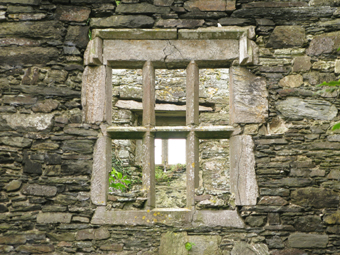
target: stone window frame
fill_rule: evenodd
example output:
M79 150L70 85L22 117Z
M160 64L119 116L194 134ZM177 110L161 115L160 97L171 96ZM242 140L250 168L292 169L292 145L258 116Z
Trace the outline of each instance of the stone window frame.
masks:
M183 127L177 130L177 134L191 134L193 138L197 128L198 111L191 105L198 104L198 90L193 92L198 85L198 68L230 68L230 120L232 125L254 123L264 123L268 115L268 108L266 84L263 78L256 77L244 66L258 64L258 47L254 41L256 29L252 26L246 27L234 27L187 29L93 29L93 35L94 39L89 42L84 57L85 69L83 74L82 93L83 122L100 124L101 130L94 148L92 177L91 182L91 201L97 207L91 223L96 224L129 225L150 225L158 223L174 226L221 226L243 228L244 224L236 210L195 210L194 204L195 178L189 188L190 192L187 196L187 208L154 208L154 192L148 188L150 174L145 175L143 169L143 184L148 196L146 210L107 210L108 174L111 170L111 138L142 138L145 134L158 133L160 138L167 137L172 130L154 127L153 119L154 111L154 96L149 97L154 81L154 68L172 69L179 68L187 68L187 76L193 76L188 81L193 85L188 87L193 93L187 99L187 118L187 127ZM143 68L143 86L149 91L143 95L143 127L131 127L127 128L111 127L112 117L112 72L113 68ZM239 206L256 205L258 193L255 171L254 143L250 135L236 134L230 136L230 173L231 191L235 196L235 204ZM224 132L229 136L233 130L233 126L217 127L216 132ZM152 164L151 155L153 150L148 150L146 162ZM195 174L195 167L189 168L188 172ZM145 139L144 143L150 145L152 141ZM191 161L196 162L199 157L193 157Z

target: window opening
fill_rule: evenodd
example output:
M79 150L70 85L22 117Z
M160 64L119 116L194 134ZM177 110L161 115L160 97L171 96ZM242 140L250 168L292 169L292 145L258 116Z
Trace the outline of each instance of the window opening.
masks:
M229 174L229 145L227 139L218 140L204 139L199 139L199 183L195 193L196 197L195 203L199 208L227 208L230 195ZM182 208L186 206L186 167L182 166L186 164L186 139L155 139L155 182L156 208ZM155 96L156 110L158 105L167 106L161 110L155 112L156 126L185 126L186 88L186 70L179 70L155 69ZM141 126L143 121L142 106L143 87L142 70L115 69L112 78L114 101L114 112L113 121L116 125L131 126ZM228 88L229 76L229 69L199 69L199 100L200 106L209 106L215 111L200 111L199 120L199 126L224 125L229 124L229 92ZM125 167L123 171L132 182L125 191L131 193L118 192L119 196L127 196L133 193L142 193L141 179L142 175L142 139L132 140L113 140L114 148L116 157L113 157L113 161L120 161L121 165ZM181 106L184 110L172 110L170 105ZM167 142L167 157L164 155ZM118 194L111 189L111 194Z

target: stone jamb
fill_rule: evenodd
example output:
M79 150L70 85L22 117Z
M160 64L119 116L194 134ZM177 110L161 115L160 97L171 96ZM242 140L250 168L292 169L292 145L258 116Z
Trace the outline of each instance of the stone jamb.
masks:
M236 70L246 71L245 68L236 66L240 64L245 65L256 64L257 55L256 44L252 41L254 33L254 27L230 27L226 28L202 28L195 30L170 30L134 29L125 29L123 34L119 29L94 30L95 38L89 44L85 53L85 59L86 71L84 72L82 102L84 109L84 121L90 123L98 123L111 124L108 107L112 103L110 88L110 68L140 68L147 63L145 70L152 68L182 68L197 58L195 65L204 68L229 67L234 63ZM94 156L93 174L91 186L91 199L98 207L92 220L93 224L108 224L149 225L151 221L138 221L138 214L142 215L142 220L151 212L155 215L165 215L169 217L174 214L176 219L182 218L188 224L192 226L199 226L213 225L235 227L245 227L236 211L222 210L218 212L229 216L223 217L224 221L213 223L209 221L212 212L205 210L198 211L190 206L187 210L163 209L153 209L152 200L147 207L152 210L128 211L105 211L107 192L108 173L111 169L108 153L112 151L108 145L111 141L113 127L108 127L100 136L97 141ZM245 175L245 181L236 180L233 190L238 205L255 205L258 194L256 180L253 147L251 136L240 135L230 141L236 141L241 149L248 153L232 160L232 167L236 172L235 176ZM134 56L121 54L114 55L109 53L114 49L117 53L117 43L123 45L127 48L138 43L144 47L143 42L150 46L159 45L162 40L166 42L165 47L155 48L155 58L150 61L147 56L154 52L144 49L143 54ZM154 139L151 129L162 138L173 131L173 127L152 127L150 118L149 129L134 127L136 136L146 136ZM233 123L263 123L267 116L265 110L259 113L260 117L255 120L234 120ZM243 76L243 83L248 85L254 81L254 77L249 73ZM184 52L189 49L186 45L198 45L198 56L191 52ZM99 95L105 100L100 102L92 98L89 88ZM235 108L237 96L230 98L231 112ZM242 83L242 79L231 77L231 88L237 84L234 80ZM265 101L258 100L260 107L268 109ZM195 131L191 128L184 133L196 133L200 127L194 127ZM221 54L222 45L229 52ZM168 224L175 225L176 221L169 220ZM204 51L199 50L200 43L204 46ZM123 216L131 214L135 216L127 218ZM129 131L129 140L134 136ZM202 131L201 135L205 136L207 132ZM225 133L225 127L219 130ZM179 134L183 135L183 130L179 130ZM239 159L244 160L244 163L240 164ZM155 218L151 224L159 220ZM241 191L248 187L247 192ZM173 39L176 31L177 38ZM173 48L179 52L172 52ZM231 156L235 155L231 149ZM233 221L228 219L232 215Z

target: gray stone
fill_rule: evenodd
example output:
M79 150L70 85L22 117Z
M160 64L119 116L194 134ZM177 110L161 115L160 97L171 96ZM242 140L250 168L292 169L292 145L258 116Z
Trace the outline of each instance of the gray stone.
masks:
M4 3L11 4L15 4L32 5L39 5L41 2L41 0L0 0L1 5L2 4Z
M336 106L327 101L323 100L311 99L303 99L295 97L288 97L287 99L276 102L276 106L283 116L292 119L310 118L322 120L332 120L336 116L338 111Z
M298 230L302 232L322 232L324 229L324 227L322 223L321 218L320 216L315 216L311 215L309 216L301 216L296 218L296 223L295 221L294 227Z
M18 114L6 115L2 115L2 117L6 120L8 125L13 129L16 129L24 131L42 131L48 129L52 124L52 119L54 115L52 114L43 114L37 113L39 114L32 113L28 115L26 114L22 114L16 113Z
M151 17L144 15L119 15L117 16L112 16L105 18L92 18L90 24L91 24L91 28L110 27L123 28L135 28L152 27L154 23L154 19Z
M238 228L243 228L244 224L242 220L236 211L228 210L217 210L213 211L207 210L197 210L194 215L193 218L193 226L197 227L202 226L207 226L212 227L221 226L225 227L232 226Z
M37 216L37 223L41 224L52 223L69 223L71 222L72 214L70 213L39 213Z
M266 239L266 242L269 248L271 249L275 248L277 249L281 249L285 247L283 242L281 238L278 236L274 236L274 237Z
M279 85L283 87L287 87L294 88L301 86L303 83L303 77L299 74L295 75L290 75L286 76L282 79L280 80Z
M195 28L200 27L204 24L204 20L202 19L159 19L155 24L156 27L169 28Z
M323 219L325 223L330 224L340 224L340 211L338 211L334 212L335 213L325 215Z
M249 226L254 227L258 227L262 226L266 224L266 218L268 217L264 216L248 216L245 221Z
M105 244L100 246L99 248L100 250L109 251L114 251L118 252L123 250L123 246L124 246L123 244L119 244L115 243L117 244Z
M27 138L19 137L2 137L1 139L1 143L7 145L16 147L25 148L23 147L28 147L32 144L32 140Z
M268 249L267 245L263 244L249 244L245 242L239 241L238 241L234 243L234 246L230 254L233 255L268 255L270 254Z
M269 40L266 46L266 47L270 47L279 49L282 48L301 47L306 43L306 39L305 30L303 27L299 26L277 26L272 33L269 38Z
M6 104L15 105L13 106L22 105L28 105L33 104L37 102L37 98L30 95L20 95L16 96L7 95L3 96L3 103Z
M323 207L333 208L337 207L339 202L339 196L334 192L332 190L320 188L315 188L309 187L307 188L302 188L292 191L291 198L292 203L297 204L303 206L310 206L316 208L325 208Z
M230 116L231 124L236 123L263 123L268 115L268 103L267 99L268 93L266 89L266 83L264 79L256 76L249 72L246 68L233 66L230 70L231 75L230 86L231 86L230 91Z
M93 152L93 141L89 140L68 140L64 142L62 146L62 150L67 151L77 152L83 154L89 154Z
M223 0L189 0L184 3L184 6L185 8L191 10L189 9L197 8L201 10L202 11L225 11L226 9L226 5L227 1Z
M76 240L101 240L108 239L110 236L110 234L107 228L101 228L97 229L86 229L78 231L76 236Z
M111 67L115 67L120 68L124 67L129 68L142 68L144 62L148 60L153 62L154 68L186 68L193 58L201 68L224 67L229 67L232 61L239 57L238 42L237 40L147 40L143 41L137 40L105 40L103 44L104 52L104 64L109 63Z
M272 255L308 255L308 253L302 250L297 249L293 248L285 248L287 249L279 250L274 250L272 253Z
M75 241L75 233L70 232L58 233L49 232L45 234L53 241Z
M295 57L293 63L293 67L292 71L295 72L302 72L309 71L311 67L311 58L308 56L297 56L299 57Z
M315 36L311 42L309 47L307 50L307 54L312 56L316 56L322 54L324 54L335 53L340 43L340 32L330 32L332 33L328 33L320 35Z
M91 162L80 160L81 161L77 161L71 160L73 161L68 160L70 161L64 161L61 166L61 172L59 172L63 175L76 175L91 174L92 169L91 164Z
M192 248L189 253L190 254L205 255L218 255L222 254L222 252L220 248L221 241L221 237L217 235L212 235L208 236L202 235L188 235L187 238L188 242L193 243ZM169 249L171 249L170 246ZM186 254L188 253L183 253Z
M170 8L168 7L160 7L144 2L143 3L133 4L123 4L119 5L116 9L116 13L120 14L124 13L125 14L155 14L153 13L165 14L170 12Z
M339 0L311 0L309 3L309 5L314 6L339 6L340 2Z
M83 74L82 85L82 98L83 116L83 120L87 123L92 123L104 121L111 123L112 115L111 103L112 101L112 80L112 69L104 66L95 67L91 67L87 66Z
M185 248L185 244L187 241L187 236L186 232L180 232L176 233L172 232L168 232L163 234L162 233L159 250L159 255L183 255L188 253L186 249Z
M12 23L10 22L6 22L2 24L2 28L0 32L0 35L8 37L20 37L35 38L39 38L61 40L65 29L61 22L51 21L41 21L37 22L25 22L24 25L20 22L16 22ZM33 51L26 55L33 55ZM25 49L28 50L30 49Z
M43 48L45 47L21 47L11 46L9 47L2 47L0 54L0 64L22 65L27 64L45 64L53 59L57 58L60 52L55 48L49 47Z
M91 12L91 9L85 7L77 6L68 6L58 5L56 11L56 18L63 21L67 21L82 22L86 21L88 19Z
M38 174L38 175L42 174L42 165L40 163L32 161L27 158L25 158L24 161L24 165L23 172L25 173L34 174Z
M230 143L230 147L234 149L230 151L230 173L231 191L235 196L235 205L255 205L257 201L258 193L258 189L255 172L255 166L254 145L252 138L250 135L231 136Z
M7 236L0 236L0 244L7 244L5 245L12 244L22 244L26 243L26 239L25 235L11 235Z
M93 204L100 205L106 205L107 194L108 190L108 173L111 168L111 153L112 147L110 138L103 136L104 137L99 137L95 144L93 158L93 166L91 182L91 200Z
M40 102L33 106L32 109L35 112L42 112L47 113L51 112L59 107L59 102L55 100L51 99L47 99L42 102Z
M46 253L53 252L54 250L54 246L52 245L37 244L29 245L25 244L27 245L22 245L16 248L17 251L25 253L31 253L29 254L36 253Z
M13 246L5 245L0 245L0 252L3 253L9 253L13 251L14 249L14 247Z
M87 45L89 40L88 37L89 26L69 26L68 29L65 39L65 44L73 46L74 45L78 47L79 48L86 48Z
M22 182L23 181L17 180L13 180L5 186L5 188L7 192L15 191L19 189L20 189Z
M272 205L283 206L289 203L284 199L282 197L276 196L265 196L261 198L259 202L260 205Z
M92 136L97 137L98 133L98 131L91 129L87 129L89 128L85 126L83 127L72 127L72 124L64 128L64 132L65 134L69 134L81 136Z
M3 204L0 204L0 213L8 212L9 211L7 207Z
M52 197L56 195L57 191L57 188L54 186L50 186L34 184L25 184L22 189L21 192L26 195L41 196Z
M288 238L288 245L293 248L305 248L309 249L314 248L326 248L326 247L328 243L328 235L311 234L299 233L292 233Z
M32 148L31 146L31 150L55 150L59 148L59 144L54 142L48 141L44 142L37 142L33 143Z
M173 4L174 0L154 0L154 5L159 6L171 6Z
M164 29L160 30L150 29L94 29L92 32L92 36L95 37L99 37L103 39L120 39L127 40L131 39L138 40L146 40L169 39L177 39L177 30L175 29Z

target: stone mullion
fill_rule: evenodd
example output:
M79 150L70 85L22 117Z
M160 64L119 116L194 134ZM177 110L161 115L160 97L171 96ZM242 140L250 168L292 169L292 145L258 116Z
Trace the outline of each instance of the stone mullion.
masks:
M191 128L186 140L186 154L187 176L187 207L191 208L194 206L195 188L198 187L199 181L198 177L199 165L199 140L196 136L194 129L199 123L199 69L197 64L193 61L191 61L188 66L186 70L187 74L186 79L186 125Z
M164 167L165 170L168 164L168 139L162 139L162 163Z
M146 190L147 196L147 201L146 208L151 209L155 207L155 169L154 146L154 135L151 131L155 124L155 70L151 62L147 61L143 67L143 126L148 128L143 137L142 146L143 154L142 161L143 175L142 179L143 185L143 189Z

